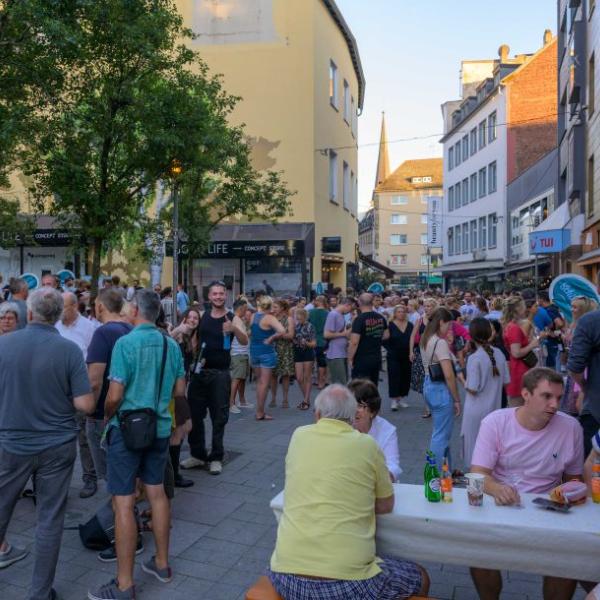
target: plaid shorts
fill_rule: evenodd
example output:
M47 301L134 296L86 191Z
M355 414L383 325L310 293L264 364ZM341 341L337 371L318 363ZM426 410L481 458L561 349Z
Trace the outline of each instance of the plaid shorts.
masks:
M421 571L415 563L391 558L385 558L378 564L383 571L374 577L364 580L317 580L294 575L274 572L268 570L267 574L279 595L288 600L398 600L415 595L420 591L422 583L422 576Z

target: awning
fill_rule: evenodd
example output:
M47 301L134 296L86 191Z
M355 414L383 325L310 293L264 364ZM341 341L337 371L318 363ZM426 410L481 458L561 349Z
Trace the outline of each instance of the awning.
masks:
M388 267L378 262L373 259L367 257L359 252L359 260L368 266L386 275L386 277L391 278L397 273Z
M600 263L600 248L591 251L583 254L578 260L577 263L582 266L590 265Z
M496 261L475 262L463 263L444 265L440 268L443 274L464 271L466 272L475 270L480 271L484 271L486 275L490 269L498 269L503 267L503 260L494 260Z
M487 274L490 276L503 275L520 271L533 268L535 267L535 262L533 260L528 262L507 266L507 268L492 272ZM548 259L540 259L538 262L538 269L542 267L550 264Z

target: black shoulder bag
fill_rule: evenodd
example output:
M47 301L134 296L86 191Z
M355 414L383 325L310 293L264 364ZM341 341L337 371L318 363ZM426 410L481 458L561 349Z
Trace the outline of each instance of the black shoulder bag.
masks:
M441 382L445 384L446 380L443 369L440 362L435 363L431 362L428 369L430 378L432 382ZM432 362L434 360L436 351L437 345L440 340L438 339L435 344L431 358ZM451 364L454 372L456 375L456 369L453 361L451 359Z
M163 345L161 366L159 384L156 399L155 409L148 408L120 411L118 417L121 431L125 445L130 451L139 451L147 449L154 443L156 436L157 414L164 375L167 353L167 338L163 334Z

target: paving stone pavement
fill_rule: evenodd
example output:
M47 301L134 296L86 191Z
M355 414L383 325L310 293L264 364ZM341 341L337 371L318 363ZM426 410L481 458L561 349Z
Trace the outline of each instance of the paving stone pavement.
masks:
M302 412L294 408L300 400L298 386L291 386L289 410L278 408L271 411L275 419L271 422L255 422L252 410L245 410L239 415L232 415L226 431L226 448L232 453L221 476L211 476L205 471L184 471L196 483L192 488L177 491L172 510L173 520L170 549L175 579L168 585L160 584L141 570L139 562L152 554L152 534L144 534L146 550L136 560L137 597L141 600L243 600L245 591L265 569L273 549L276 535L276 523L269 506L270 499L284 487L284 459L289 439L295 428L312 421L312 411ZM76 530L65 530L55 583L55 587L63 600L82 600L87 597L88 588L98 586L115 576L115 565L98 562L95 553L82 547ZM421 483L424 455L431 430L431 420L421 419L422 403L416 395L410 398L411 408L393 414L385 407L382 413L398 427L403 483ZM432 580L430 596L442 600L476 600L477 596L466 567L425 563ZM26 598L33 562L31 555L26 559L0 572L0 600L21 600ZM108 497L103 490L90 499L82 500L78 495L81 484L78 464L71 485L65 526L73 526L86 521ZM32 547L36 519L32 500L24 499L18 502L9 530L8 539L14 544ZM541 578L523 573L504 573L503 600L541 600ZM456 421L453 442L453 456L458 457L459 421ZM250 402L255 398L252 385L247 395ZM579 590L574 598L582 600L586 594ZM384 392L387 387L383 382L380 387Z

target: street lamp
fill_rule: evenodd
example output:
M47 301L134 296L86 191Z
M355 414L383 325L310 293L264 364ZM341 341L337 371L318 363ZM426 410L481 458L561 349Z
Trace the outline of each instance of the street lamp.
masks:
M177 325L177 293L179 262L179 225L178 202L178 178L181 174L183 170L181 162L175 159L171 162L170 173L173 180L173 275L172 295L173 299L172 322L173 327Z

